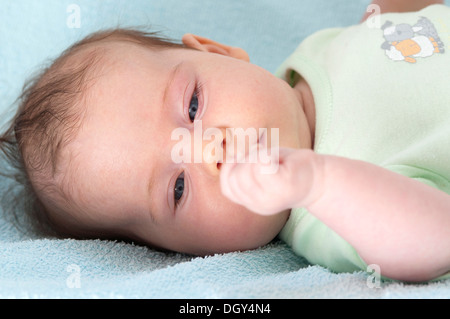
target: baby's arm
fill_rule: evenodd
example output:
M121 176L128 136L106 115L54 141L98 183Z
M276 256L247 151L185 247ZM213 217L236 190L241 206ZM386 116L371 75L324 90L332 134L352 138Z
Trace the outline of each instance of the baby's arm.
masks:
M337 157L320 155L322 164L319 172L317 189L323 191L315 202L308 203L308 210L343 237L356 249L363 260L368 264L379 264L382 275L403 280L429 280L450 271L450 196L421 182L400 175L369 163Z
M292 150L280 149L280 165L276 174L258 174L257 164L228 164L222 166L221 178L224 195L256 212L266 214L275 213L291 207L304 207L352 245L367 264L378 264L382 275L399 280L416 281L429 280L450 271L450 195L425 184L365 162L338 157L318 154L308 150Z
M444 4L444 0L373 0L371 4L374 4L379 6L381 13L396 12L405 12L418 11L430 5L435 4ZM365 21L372 13L367 11L362 18L361 22Z

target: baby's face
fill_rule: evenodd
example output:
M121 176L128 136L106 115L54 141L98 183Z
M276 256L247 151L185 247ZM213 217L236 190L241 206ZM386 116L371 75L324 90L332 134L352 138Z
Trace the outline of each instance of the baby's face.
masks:
M279 128L279 146L298 148L309 147L310 136L298 94L284 82L261 68L246 62L224 55L185 49L172 49L156 51L132 44L115 43L113 52L108 53L109 63L89 90L86 115L79 133L69 146L71 186L78 211L74 215L79 222L115 229L120 233L137 240L166 249L195 254L206 254L251 249L266 244L276 236L286 222L289 212L285 211L273 216L260 216L230 201L222 195L220 187L220 163L207 161L178 163L173 160L172 149L181 141L171 137L175 129L186 128L191 134L194 146L194 119L201 121L203 132L208 128L217 128L225 132L225 128L266 128L269 136L272 128ZM212 141L202 141L203 145ZM224 153L227 144L224 140Z

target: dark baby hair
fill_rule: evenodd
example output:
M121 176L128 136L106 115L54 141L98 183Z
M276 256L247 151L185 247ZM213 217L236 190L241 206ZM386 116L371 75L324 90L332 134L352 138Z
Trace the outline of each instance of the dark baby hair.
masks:
M186 48L181 44L161 36L157 33L119 28L95 32L66 49L60 56L24 85L22 93L16 102L17 112L9 122L7 127L0 136L0 156L1 166L0 175L4 177L0 184L2 209L5 216L23 232L47 236L68 237L79 237L77 230L70 230L51 219L52 214L64 215L64 205L52 205L51 209L41 201L39 193L44 192L58 199L58 203L67 203L70 198L70 189L56 186L51 183L51 177L65 172L59 169L59 162L61 151L76 135L86 108L83 102L85 90L95 79L95 71L101 69L104 53L101 44L111 42L133 43L157 50L172 48ZM98 237L109 237L100 233Z

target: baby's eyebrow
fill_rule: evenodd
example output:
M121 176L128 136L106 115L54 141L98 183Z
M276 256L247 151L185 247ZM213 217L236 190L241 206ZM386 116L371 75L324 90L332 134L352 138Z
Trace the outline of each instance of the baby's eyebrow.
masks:
M180 68L184 61L182 61L176 65L170 72L167 83L166 84L163 95L163 105L165 105L167 97L168 92L171 85L177 73L179 72Z

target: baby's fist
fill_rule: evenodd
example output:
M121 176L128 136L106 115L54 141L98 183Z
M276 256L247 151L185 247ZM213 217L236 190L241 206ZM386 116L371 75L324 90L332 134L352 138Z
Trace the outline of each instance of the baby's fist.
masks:
M317 165L317 155L311 150L283 148L271 148L269 158L265 149L252 150L259 153L255 156L252 152L243 160L223 163L221 167L220 180L222 193L232 201L244 206L250 210L263 215L271 215L295 207L301 207L311 201L312 193L318 192L311 192ZM257 157L256 161L251 159Z

